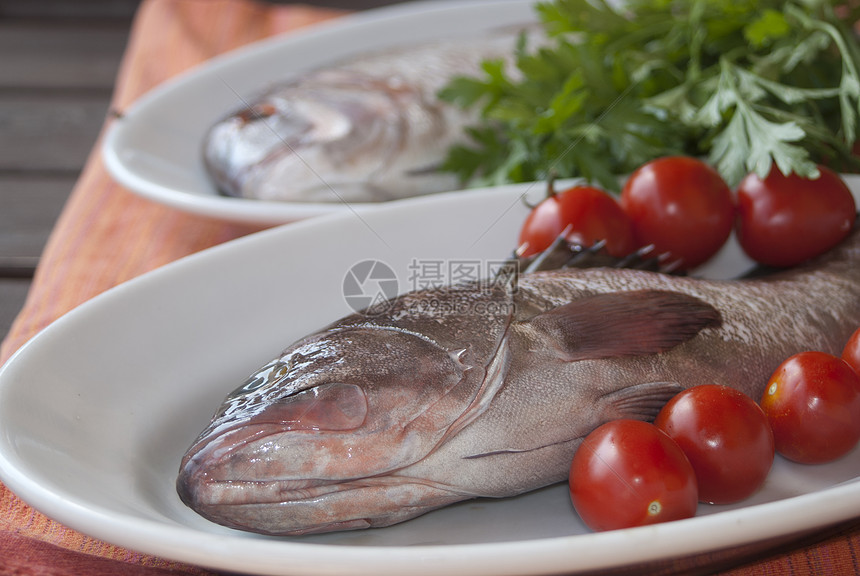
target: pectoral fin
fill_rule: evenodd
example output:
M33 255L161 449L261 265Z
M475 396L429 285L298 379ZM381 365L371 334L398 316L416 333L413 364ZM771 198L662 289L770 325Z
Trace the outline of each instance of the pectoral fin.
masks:
M666 351L695 337L703 328L720 325L721 319L719 311L699 298L677 292L656 290L641 290L592 295L563 305L534 317L527 322L537 331L544 336L549 344L555 347L564 359L571 361L654 354Z
M673 397L685 388L674 382L650 382L623 388L599 398L600 411L604 416L606 420L620 419L624 418L651 421L655 418L664 405Z
M661 409L669 400L684 389L680 384L673 382L649 382L626 387L603 396L597 400L593 414L596 420L592 421L591 425L580 431L583 437L600 423L620 419L634 419L652 422ZM577 437L563 435L554 437L550 434L548 439L545 434L541 439L550 441L531 445L527 444L520 446L507 446L464 457L468 459L473 459L531 452L573 441Z

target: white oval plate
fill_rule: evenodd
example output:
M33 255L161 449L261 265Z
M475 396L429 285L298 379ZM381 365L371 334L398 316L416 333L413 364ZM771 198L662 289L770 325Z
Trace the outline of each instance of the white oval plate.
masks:
M108 171L119 183L145 198L188 212L231 221L271 225L329 213L366 209L366 204L272 202L220 196L206 174L201 154L204 137L209 128L222 118L274 82L288 79L302 72L364 52L444 38L471 35L502 26L534 21L533 0L438 0L402 4L355 14L257 42L213 59L157 87L140 98L111 123L103 142L102 153Z
M240 239L173 263L104 293L61 318L30 341L0 371L0 479L26 502L71 528L118 545L154 555L226 571L278 575L530 575L564 573L623 566L785 538L858 516L860 505L860 459L857 452L826 466L799 466L778 458L764 488L748 501L730 507L701 507L698 517L656 526L590 534L573 513L564 484L510 499L466 501L389 528L292 538L271 538L227 529L204 520L182 504L173 489L180 458L227 393L292 341L350 312L341 289L349 267L365 259L378 259L394 268L401 292L413 288L412 273L428 263L497 263L508 255L527 209L520 200L527 191L532 202L544 192L540 186L517 185L466 194L442 194L383 206L358 216L350 213L303 221ZM734 274L749 266L732 244L706 272L714 277Z

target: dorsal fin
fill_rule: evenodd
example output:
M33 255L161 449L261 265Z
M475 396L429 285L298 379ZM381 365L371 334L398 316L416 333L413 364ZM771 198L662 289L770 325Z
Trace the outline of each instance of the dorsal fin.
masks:
M692 338L705 328L720 325L721 319L719 311L699 298L681 293L658 290L638 290L594 295L578 299L531 318L527 323L545 336L564 358L570 361L654 354L666 351Z
M520 269L520 262L515 258L509 258L503 262L496 272L491 282L492 287L501 288L506 294L512 294L516 292L518 288Z

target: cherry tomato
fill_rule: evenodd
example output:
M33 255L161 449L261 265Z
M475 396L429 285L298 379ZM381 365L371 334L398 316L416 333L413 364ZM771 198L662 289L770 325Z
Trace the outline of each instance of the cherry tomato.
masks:
M794 174L786 177L775 166L764 180L753 174L744 177L737 190L738 216L736 224L737 238L742 248L750 258L762 264L777 267L793 266L825 252L843 240L851 230L856 214L855 202L850 190L837 174L823 166L819 166L821 176L813 181Z
M573 505L585 524L593 530L599 531L638 526L691 517L695 514L697 503L696 479L691 465L677 444L652 424L636 420L615 420L601 426L587 436L575 454L570 471L570 492Z
M845 361L860 375L860 328L857 329L849 339L842 353L841 358Z
M681 392L667 403L656 418L654 424L676 441L691 462L697 478L699 501L715 504L727 504L742 500L753 494L764 483L774 458L774 438L767 418L757 403L741 392L722 385L700 385Z
M680 269L691 269L705 262L719 251L731 233L734 216L734 209L731 191L717 171L697 159L688 157L665 157L645 164L632 173L622 190L621 205L631 218L635 238L639 246L654 245L657 254L669 253L673 260L678 260Z
M797 354L789 358L780 365L770 379L760 403L771 425L774 435L776 450L787 458L802 463L810 464L827 462L839 458L852 449L860 438L860 377L843 359L821 352L811 351Z
M521 256L529 256L543 251L570 225L570 230L566 237L567 241L590 247L597 241L606 240L606 250L611 256L620 257L628 255L636 248L629 219L616 200L606 192L590 186L576 186L557 194L552 193L531 211L522 227L519 240L520 246L526 245Z

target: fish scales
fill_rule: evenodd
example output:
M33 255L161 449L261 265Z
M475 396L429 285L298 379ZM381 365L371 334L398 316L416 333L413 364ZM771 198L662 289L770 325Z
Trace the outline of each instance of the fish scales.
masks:
M715 281L636 270L603 268L538 272L520 275L517 282L494 282L408 293L376 311L351 315L292 345L230 395L183 459L176 487L184 501L203 516L228 526L261 533L285 535L386 526L467 498L512 496L565 479L573 454L584 436L598 425L615 418L652 419L667 400L682 389L705 383L727 384L758 399L772 371L789 355L809 349L838 353L860 321L860 234L856 231L836 249L807 265L757 279Z

